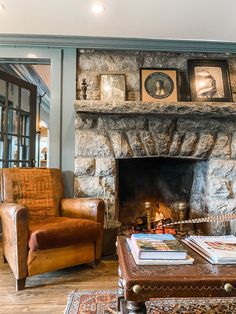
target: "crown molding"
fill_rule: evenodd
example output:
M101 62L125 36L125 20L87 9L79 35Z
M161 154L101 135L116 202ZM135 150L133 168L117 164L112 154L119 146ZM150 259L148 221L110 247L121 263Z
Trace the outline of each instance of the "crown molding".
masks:
M134 38L101 37L85 36L72 36L50 35L34 35L12 34L0 34L0 46L27 47L25 46L36 47L61 48L100 49L106 49L135 50L158 51L202 52L209 52L236 53L236 43L232 42L203 41L183 40L152 39Z

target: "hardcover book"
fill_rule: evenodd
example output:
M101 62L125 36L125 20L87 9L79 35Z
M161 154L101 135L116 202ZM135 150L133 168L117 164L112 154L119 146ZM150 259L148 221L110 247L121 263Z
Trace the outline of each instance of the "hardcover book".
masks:
M154 265L152 266L159 265L180 265L193 264L194 260L191 256L187 255L186 259L139 259L137 255L132 246L131 241L128 237L127 240L128 246L131 252L135 262L138 265L144 265L142 266L149 265Z
M190 236L183 240L183 242L193 249L213 264L236 264L236 237L232 235L227 235L225 236Z
M171 234L131 234L131 243L132 247L136 254L139 259L186 259L187 254L186 250L180 242Z

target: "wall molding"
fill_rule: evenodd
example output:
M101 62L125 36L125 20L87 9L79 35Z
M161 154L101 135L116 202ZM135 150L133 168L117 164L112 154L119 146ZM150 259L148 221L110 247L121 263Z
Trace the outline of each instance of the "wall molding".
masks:
M23 47L27 46L34 47L63 48L98 49L105 49L136 50L156 51L201 52L236 53L236 43L230 42L204 41L182 40L153 39L131 38L126 38L82 36L72 36L50 35L35 35L13 34L0 34L0 46L6 46Z

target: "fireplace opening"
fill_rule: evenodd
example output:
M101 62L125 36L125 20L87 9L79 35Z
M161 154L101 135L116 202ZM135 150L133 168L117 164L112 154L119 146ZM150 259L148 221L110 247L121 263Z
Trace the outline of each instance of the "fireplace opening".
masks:
M170 218L173 220L178 220L179 216L178 210L174 207L177 202L185 202L189 205L194 176L194 167L201 162L199 160L179 158L133 158L131 159L117 159L118 167L119 193L118 197L119 207L119 219L123 225L133 225L137 221L138 217L143 217L145 213L144 203L148 201L151 202L153 211L152 216L158 215L165 218ZM188 206L185 214L186 220L189 216L189 209Z

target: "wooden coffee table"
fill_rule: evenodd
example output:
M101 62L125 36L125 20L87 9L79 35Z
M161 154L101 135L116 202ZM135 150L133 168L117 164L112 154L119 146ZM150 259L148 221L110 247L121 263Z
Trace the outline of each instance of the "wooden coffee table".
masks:
M117 239L117 251L119 262L119 267L118 271L119 277L118 286L118 310L122 313L146 313L145 302L151 298L190 297L188 298L199 297L236 297L236 265L213 265L208 262L191 249L187 248L189 253L195 260L193 265L156 266L142 266L136 265L126 241L126 238L119 236Z

